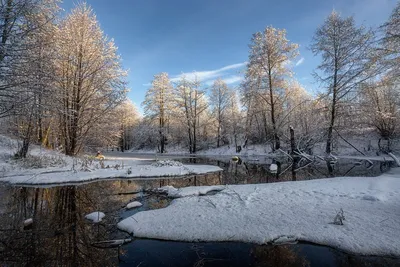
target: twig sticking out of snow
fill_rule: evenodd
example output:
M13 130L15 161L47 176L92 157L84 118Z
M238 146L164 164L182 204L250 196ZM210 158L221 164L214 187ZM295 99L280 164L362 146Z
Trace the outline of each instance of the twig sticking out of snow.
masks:
M203 198L202 200L206 201L208 203L215 208L216 208L216 205L209 199L207 199Z
M343 221L345 220L344 213L343 209L341 208L339 212L336 215L334 219L333 225L334 224L339 225L343 225Z

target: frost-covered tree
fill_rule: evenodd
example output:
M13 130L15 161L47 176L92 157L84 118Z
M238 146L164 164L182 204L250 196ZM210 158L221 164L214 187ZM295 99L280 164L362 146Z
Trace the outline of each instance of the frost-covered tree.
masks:
M224 123L227 119L226 111L231 101L232 95L232 91L228 87L226 83L220 78L215 80L213 84L211 89L210 100L210 106L212 110L213 117L216 119L217 125L217 147L221 146L220 145L221 139L221 133L224 129L223 128Z
M287 98L284 107L285 120L283 122L282 127L287 130L285 131L290 134L290 128L294 130L296 148L310 153L315 143L323 141L323 136L321 133L321 125L324 125L325 121L324 111L324 107L321 103L318 96L314 98L297 81L293 80L289 84L287 88Z
M54 78L54 66L53 62L54 54L53 35L55 31L55 20L58 9L56 2L48 0L40 3L48 6L32 10L27 17L27 22L33 30L26 33L23 39L20 40L19 47L24 49L18 52L18 56L11 68L15 76L12 78L19 81L19 85L12 90L15 95L13 98L13 111L8 114L14 116L14 123L17 130L16 135L23 141L17 154L18 157L26 157L30 142L35 141L42 142L44 135L44 131L43 127L45 114L48 110L48 105L44 102L49 99L53 86Z
M9 116L12 110L17 107L26 100L21 94L25 94L25 89L31 82L26 77L27 73L26 64L32 62L34 57L28 57L32 54L32 50L38 45L39 38L34 38L34 36L43 33L43 29L54 21L56 13L54 11L58 9L58 0L5 0L0 2L0 117Z
M106 37L102 31L91 8L84 4L80 4L62 21L55 37L57 46L56 71L57 79L55 85L56 91L54 105L58 115L61 140L64 152L68 155L75 155L81 150L89 133L94 131L103 118L125 99L126 89L126 83L124 79L126 72L121 68L120 59L113 41Z
M332 142L333 132L337 119L338 111L343 103L353 97L352 93L359 89L361 83L365 82L371 75L371 68L374 64L372 49L372 45L374 38L372 31L356 26L353 17L343 18L334 10L327 18L323 24L316 31L311 45L311 49L314 55L322 55L322 62L318 67L319 73L315 72L315 77L326 89L326 95L330 100L329 109L330 115L327 129L326 146L326 153L330 155L332 148Z
M289 68L290 61L298 55L298 45L288 41L286 37L286 31L277 29L269 26L262 32L258 32L253 35L250 46L249 62L247 66L246 81L248 89L246 95L257 102L261 100L269 109L269 116L272 127L273 150L280 148L280 141L278 125L279 110L282 103L286 79L292 74ZM267 115L264 110L263 117ZM267 119L263 118L265 122Z
M243 123L243 116L240 110L240 103L236 91L230 91L230 97L226 109L226 121L224 122L226 129L225 135L229 138L230 144L234 144L237 152L240 152L238 148L241 143L243 134L244 130Z
M400 108L400 91L399 84L395 82L391 77L384 77L379 81L365 84L362 92L362 102L361 102L366 124L375 128L380 136L379 145L382 150L381 139L387 140L388 146L384 149L390 151L390 145L391 141L395 136L397 134L400 120L400 116L399 112Z
M119 139L119 145L122 151L130 149L133 147L134 140L133 131L134 128L137 124L139 120L139 114L135 105L129 100L125 100L117 109L117 118L116 118L119 122L120 126Z
M297 81L292 81L286 89L287 91L287 98L285 102L285 112L287 119L285 125L291 126L295 129L297 134L302 135L307 135L312 129L312 120L315 119L309 111L311 106L312 101L312 97Z
M200 130L201 126L201 115L205 114L208 108L208 104L205 95L205 91L201 89L201 84L196 77L193 81L189 81L184 76L179 82L175 89L175 104L177 109L176 114L181 116L182 122L185 124L186 128L188 144L190 153L196 153L197 149L198 141L198 134Z
M159 152L164 154L167 140L167 124L170 117L172 107L173 95L173 88L170 81L167 73L161 73L154 76L154 80L152 82L152 86L147 90L146 94L145 99L142 104L144 108L144 113L147 117L157 121L158 126L159 130Z
M400 76L400 2L398 2L397 5L392 12L390 17L388 21L381 27L383 31L383 35L382 44L381 48L383 52L384 59L383 61L385 65L387 70L390 72L390 76L396 78Z
M139 119L137 123L134 125L132 134L133 138L133 143L132 141L133 148L138 149L151 148L155 147L159 144L158 135L158 129L157 125L155 125L151 119L146 117L142 117L144 118Z

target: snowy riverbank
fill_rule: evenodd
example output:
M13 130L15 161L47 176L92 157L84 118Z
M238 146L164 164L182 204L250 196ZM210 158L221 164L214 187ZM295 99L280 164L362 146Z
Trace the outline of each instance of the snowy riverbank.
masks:
M385 255L400 256L400 169L394 169L388 173L377 177L349 177L270 184L229 185L223 190L213 195L197 196L195 187L181 188L180 195L185 197L175 199L167 208L140 212L118 223L119 229L132 233L137 237L184 241L240 241L261 244L295 241L306 241L338 248L353 253L369 255ZM344 225L333 225L335 216L341 208L344 212ZM197 188L203 192L207 191L205 187Z
M109 168L99 169L95 169L88 171L75 171L62 169L49 171L40 169L32 170L28 170L24 172L11 172L0 178L0 181L7 182L12 184L31 185L45 185L54 184L77 183L102 179L131 178L166 177L173 177L208 173L222 171L222 169L216 166L208 165L191 165L169 166L139 165L138 166L136 160L126 165L121 169Z
M78 183L102 179L130 178L163 177L170 177L183 176L208 173L221 171L222 169L216 166L208 165L189 165L174 161L169 160L161 161L156 161L153 159L143 159L135 157L117 157L107 158L102 161L97 160L92 157L83 157L79 158L69 157L55 151L41 148L33 145L27 158L18 160L12 159L17 148L17 144L14 140L0 135L0 182L7 182L12 184L31 185L46 185L55 184Z

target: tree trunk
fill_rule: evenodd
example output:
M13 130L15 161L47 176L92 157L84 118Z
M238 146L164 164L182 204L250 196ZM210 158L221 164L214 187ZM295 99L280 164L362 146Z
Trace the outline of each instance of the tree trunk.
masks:
M164 153L165 146L163 130L163 121L162 116L164 115L160 114L160 123L159 121L160 125L159 130L160 146L160 153Z
M217 148L221 147L220 146L220 121L218 122L217 137Z
M326 148L326 154L330 154L331 153L332 143L332 135L335 121L336 113L337 98L338 82L338 62L337 53L337 49L335 46L335 59L334 57L335 62L334 67L333 88L333 94L332 103L331 116L330 123L328 129L327 141Z
M40 143L40 145L43 141L43 128L42 111L42 97L41 92L38 96L38 143Z
M290 128L290 137L291 151L291 155L294 155L295 149L296 151L295 142L294 130L291 126Z
M275 106L273 94L272 77L272 71L270 68L268 73L269 83L269 93L270 97L271 115L271 120L273 128L273 132L275 144L273 146L273 151L280 149L280 140L277 131L276 127L275 112Z
M7 42L9 35L11 21L11 16L12 10L13 0L7 0L6 13L5 11L3 28L1 39L0 56L0 62L2 62L4 60L5 56L5 50L6 50L5 46Z
M326 154L330 154L331 153L332 143L332 137L335 120L336 114L337 97L336 82L336 75L335 73L334 82L333 97L332 101L332 105L330 123L328 129L327 139L326 148Z
M192 136L190 124L189 123L188 130L189 146L189 153L191 154L193 153L192 144Z
M191 152L196 153L196 118L194 119L195 121L193 129L193 151Z

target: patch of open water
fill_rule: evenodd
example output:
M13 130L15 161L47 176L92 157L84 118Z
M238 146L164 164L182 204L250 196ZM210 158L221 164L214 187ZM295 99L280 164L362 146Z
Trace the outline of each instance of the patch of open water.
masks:
M131 242L120 247L103 249L93 246L97 242L107 240L131 238L128 234L118 230L116 226L117 222L140 211L166 207L171 201L165 197L158 195L148 195L138 192L166 185L180 187L206 185L260 183L310 179L338 176L376 176L390 168L390 163L375 162L372 166L366 161L339 160L333 167L322 163L312 164L301 162L294 167L287 161L279 161L269 158L243 159L234 162L228 158L182 158L181 162L197 164L213 164L225 169L220 173L194 176L176 179L156 179L100 181L79 185L65 185L46 188L0 185L0 266L188 266L400 266L400 260L381 257L367 257L351 255L332 248L304 243L276 246L262 246L237 242L221 243L212 242L200 243L177 242L143 239L135 239ZM94 211L103 211L106 215L102 222L94 225L83 217ZM142 207L130 210L124 209L125 205L135 199L143 203ZM33 218L33 224L25 230L22 222L28 218ZM278 172L270 173L269 167L271 163L278 164Z

